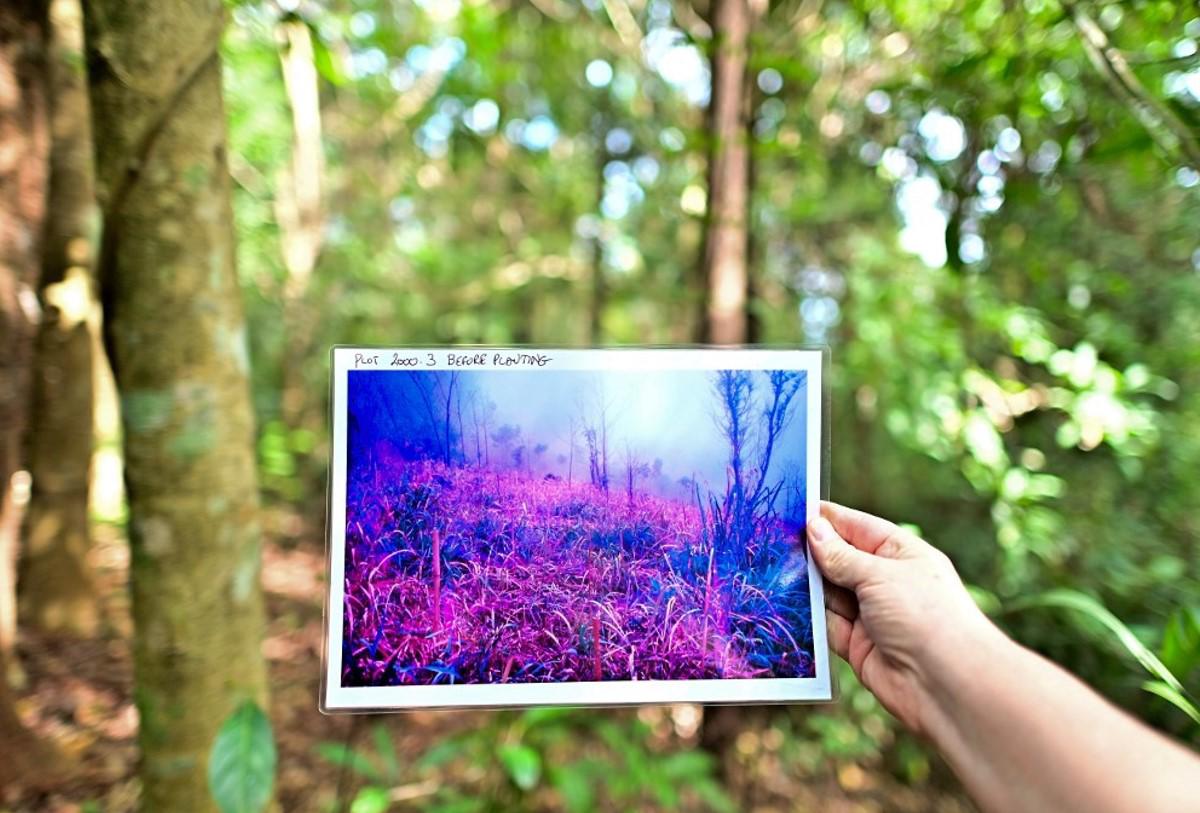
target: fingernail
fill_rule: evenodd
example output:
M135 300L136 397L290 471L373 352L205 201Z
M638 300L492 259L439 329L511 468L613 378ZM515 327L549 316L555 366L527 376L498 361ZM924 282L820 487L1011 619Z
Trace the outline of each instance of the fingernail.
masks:
M828 540L832 538L834 534L834 530L828 520L821 516L817 516L808 523L808 532L810 540L820 543Z

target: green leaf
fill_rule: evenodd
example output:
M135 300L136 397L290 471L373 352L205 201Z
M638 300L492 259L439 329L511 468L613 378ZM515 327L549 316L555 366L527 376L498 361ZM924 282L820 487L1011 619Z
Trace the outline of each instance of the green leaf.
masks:
M549 724L568 722L577 713L576 709L565 707L545 707L530 709L522 714L521 719L530 727Z
M553 783L561 796L564 806L569 813L585 813L594 809L594 794L591 780L586 771L577 769L575 764L568 764L554 774Z
M1200 611L1194 608L1181 607L1172 614L1163 632L1163 639L1159 654L1164 663L1175 673L1185 678L1200 662Z
M738 808L732 800L718 783L710 779L698 781L691 788L705 803L708 808L719 813L736 813Z
M674 780L680 781L708 776L713 766L712 757L707 753L691 750L693 751L679 751L666 756L659 761L660 768L664 775Z
M541 758L538 752L530 746L520 743L501 746L497 752L498 757L516 786L523 790L528 791L535 787L540 779L542 767Z
M380 783L385 779L365 755L340 743L331 743L327 742L316 745L316 751L321 757L334 764L345 767L366 778Z
M967 584L966 589L974 601L981 611L988 615L994 615L1000 611L1001 607L1001 603L999 599L993 592L974 584Z
M439 798L423 808L428 813L476 813L484 809L486 804L484 800L476 797L468 797L455 795L445 798Z
M1118 618L1096 599L1083 593L1066 588L1058 588L1013 603L1009 609L1020 610L1036 607L1047 607L1069 609L1086 615L1099 623L1113 634L1121 645L1152 675L1172 689L1182 695L1185 691L1179 680L1155 654Z
M459 737L449 739L434 745L418 759L417 766L422 769L430 769L439 767L445 764L469 751L471 745Z
M342 86L349 80L342 67L340 58L331 50L314 27L309 25L313 48L313 57L314 65L319 74L332 84L336 86Z
M392 780L398 779L401 772L399 762L391 736L383 724L379 723L374 726L372 733L377 756L386 777Z
M350 805L350 813L386 813L390 805L390 798L386 789L376 786L368 786L359 791Z
M1164 682L1158 681L1147 681L1142 684L1143 689L1167 701L1185 713L1196 723L1200 726L1200 709L1180 692Z
M222 813L258 813L264 809L271 796L277 760L277 755L270 723L265 713L252 701L246 701L237 707L221 726L214 741L208 764L208 783L210 791Z

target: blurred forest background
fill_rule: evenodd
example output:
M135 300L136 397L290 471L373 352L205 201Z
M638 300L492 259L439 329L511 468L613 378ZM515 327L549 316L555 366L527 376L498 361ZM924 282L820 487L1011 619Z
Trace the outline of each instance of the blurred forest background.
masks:
M843 672L836 706L736 710L673 708L324 717L316 709L323 583L328 355L331 343L829 343L833 356L833 498L913 525L952 556L983 607L1020 640L1064 664L1142 720L1200 745L1200 13L1194 3L1159 0L271 0L11 0L0 7L0 674L0 809L16 811L286 811L969 810L949 773Z

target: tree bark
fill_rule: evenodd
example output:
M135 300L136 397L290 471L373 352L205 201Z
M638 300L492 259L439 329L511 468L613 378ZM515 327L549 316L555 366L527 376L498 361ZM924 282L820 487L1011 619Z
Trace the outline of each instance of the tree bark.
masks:
M99 269L106 344L120 394L130 523L134 666L140 725L142 811L215 812L206 784L206 758L219 726L237 704L248 697L265 705L265 669L260 647L263 630L258 505L244 320L236 274L219 45L224 20L221 0L89 0L84 9L96 155L97 190L105 224Z
M29 417L30 369L37 312L35 289L45 205L45 188L49 141L44 79L46 8L39 0L0 3L0 277L0 513L0 789L17 784L38 785L53 781L63 763L59 754L26 731L16 713L9 682L15 633L14 568L24 488L18 475L24 465L23 445Z
M48 631L92 635L98 627L99 611L96 588L87 556L91 547L88 512L90 471L93 443L93 332L97 325L92 269L98 217L94 202L90 116L83 56L81 9L78 0L51 0L47 68L51 130L48 202L39 296L43 313L36 337L29 456L32 490L25 521L25 544L19 567L19 606L23 623Z
M750 290L749 267L750 150L749 143L750 96L747 72L751 33L762 4L754 0L713 0L709 20L713 32L712 81L708 117L709 150L708 165L708 195L702 273L705 291L699 341L723 345L746 343L750 337L749 296ZM713 706L705 707L700 736L701 746L719 758L719 769L724 776L729 749L753 709Z
M750 34L754 15L749 0L713 0L711 22L713 32L712 83L709 111L708 197L702 271L705 288L701 341L719 344L739 344L746 341L748 292L747 229L749 202L749 147L746 136L749 95L745 86Z
M304 374L307 366L302 360L310 358L314 332L319 320L308 305L309 284L323 245L324 229L321 184L324 163L318 75L311 30L299 16L290 15L279 24L277 35L280 41L280 62L293 125L291 165L278 174L275 212L280 231L281 254L287 274L283 292L282 314L285 344L290 360L283 365L281 383L281 416L289 427L300 427L306 423L306 408L311 402Z
M35 290L45 210L45 187L49 146L44 65L46 11L41 0L21 0L0 6L0 146L0 281L0 404L0 650L11 652L16 630L14 575L21 514L27 489L18 473L24 470L24 441L29 419L30 376L37 311Z

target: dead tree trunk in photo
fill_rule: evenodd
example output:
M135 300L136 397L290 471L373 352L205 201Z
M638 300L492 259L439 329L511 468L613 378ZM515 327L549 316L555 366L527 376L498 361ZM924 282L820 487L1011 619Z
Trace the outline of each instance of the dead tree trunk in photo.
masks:
M9 682L15 623L14 567L24 487L17 475L24 467L22 450L29 417L30 369L37 312L35 289L45 205L45 188L48 160L48 122L45 87L46 8L41 0L20 0L0 4L0 146L0 290L0 521L0 789L19 782L27 786L52 782L64 763L59 755L21 726Z
M207 757L219 725L246 698L266 703L265 669L260 646L263 632L258 501L244 321L236 273L219 46L224 20L221 0L89 0L85 7L89 80L92 95L97 188L105 222L98 277L105 314L105 337L121 399L130 523L133 645L141 756L142 811L215 812L206 784Z
M93 443L93 340L97 322L92 269L99 224L94 195L90 117L84 61L81 9L78 0L51 0L47 68L51 133L47 217L44 237L40 287L42 317L36 337L29 452L32 489L25 521L25 542L19 566L19 606L22 622L44 630L89 635L97 630L100 605L90 564L89 492Z
M704 309L699 340L717 344L738 344L746 341L748 293L749 144L746 138L749 100L746 78L750 35L755 14L751 0L713 0L710 21L713 33L711 62L712 82L708 116L708 194L701 274L704 287Z

